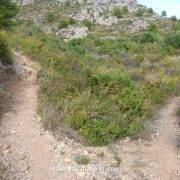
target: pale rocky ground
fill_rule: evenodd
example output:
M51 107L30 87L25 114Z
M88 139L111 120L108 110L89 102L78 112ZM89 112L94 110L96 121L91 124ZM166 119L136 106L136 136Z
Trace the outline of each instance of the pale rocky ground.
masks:
M178 119L175 115L176 108L180 105L180 97L174 97L156 114L156 119L151 127L154 131L151 135L151 140L140 140L133 141L128 138L116 142L104 147L87 147L71 139L62 137L57 141L50 133L43 130L40 123L41 119L37 114L37 94L38 84L36 80L36 74L38 70L38 64L31 61L26 57L16 52L15 55L15 63L16 71L19 77L17 81L11 85L11 90L13 98L13 106L12 110L4 115L2 123L0 127L0 144L1 150L0 157L0 161L8 166L7 176L3 179L38 180L42 179L45 180L58 180L62 179L69 180L73 179L82 180L108 179L139 180L143 179L158 180L176 180L180 179L180 153L177 147L177 142L179 135ZM79 166L74 159L77 155L86 155L91 160L87 166ZM60 167L64 167L74 168L69 171L62 172ZM120 157L121 161L119 165L115 156ZM92 172L93 167L100 167Z
M65 14L66 17L71 17L77 21L81 22L86 19L95 24L101 26L107 27L111 27L119 25L118 29L120 30L122 27L122 31L127 32L127 30L134 33L144 29L148 29L149 25L161 19L155 12L149 17L131 17L129 18L125 16L121 18L117 18L116 16L113 16L112 12L114 7L120 7L127 6L129 13L135 12L142 8L147 10L147 8L141 5L135 0L95 0L86 0L88 1L80 0L70 0L70 5L77 8L75 12L69 10L68 14ZM91 34L91 30L89 30L86 26L75 24L76 25L71 25L67 27L60 30L57 22L47 23L44 22L45 17L50 8L52 10L53 6L61 8L56 12L54 12L54 15L58 15L56 13L60 13L62 18L64 16L63 11L67 8L65 5L68 0L55 0L52 4L45 8L41 7L36 11L28 11L20 16L20 19L24 21L31 20L35 22L38 27L45 33L50 34L48 33L53 33L64 39L67 41L73 39L82 38L87 36ZM24 0L20 3L25 7L29 4L33 4L37 9L38 5L34 4L34 0ZM126 24L123 26L124 22ZM46 5L48 4L44 2Z

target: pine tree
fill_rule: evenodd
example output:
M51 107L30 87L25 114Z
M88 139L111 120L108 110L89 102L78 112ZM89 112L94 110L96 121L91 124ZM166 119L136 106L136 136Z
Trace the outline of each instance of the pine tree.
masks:
M166 11L162 11L161 15L162 17L166 17L167 15Z

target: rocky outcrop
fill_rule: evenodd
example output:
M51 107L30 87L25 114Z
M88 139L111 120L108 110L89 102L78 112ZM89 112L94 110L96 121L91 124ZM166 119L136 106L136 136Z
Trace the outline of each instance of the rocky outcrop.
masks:
M126 27L129 28L131 32L136 32L140 30L146 29L149 25L150 24L146 21L142 19L136 19L128 26Z
M35 0L21 0L20 3L21 4L23 5L34 4Z
M65 42L66 41L73 39L82 38L87 36L89 31L88 32L88 28L87 27L79 26L71 26L65 29L60 30L58 33L58 35L60 35L64 37L65 38Z
M97 23L101 25L110 26L118 23L118 21L117 17L116 17L111 16L107 18L103 17L98 17L96 20Z
M106 6L110 8L114 6L122 6L126 5L127 6L129 10L134 10L138 8L136 7L140 5L137 2L137 0L68 0L70 1L66 0L54 0L54 3L61 4L66 4L68 2L71 4L83 4L88 5L99 8L103 6ZM35 2L35 0L20 0L20 3L23 5L34 4Z
M53 33L67 40L86 37L91 31L83 24L83 20L87 20L97 25L112 27L114 25L118 25L120 30L128 30L131 32L136 32L140 30L146 29L151 23L156 21L158 17L156 14L152 14L148 17L147 8L141 5L135 0L68 0L70 1L64 0L54 0L52 4L56 3L57 7L69 8L71 6L76 7L76 11L68 12L68 14L56 11L57 15L54 15L59 18L67 16L73 18L77 23L77 24L69 26L63 29L58 29L58 19L54 22L49 23L45 21L45 17L48 12L46 8L39 11L35 13L28 12L28 15L21 17L25 20L29 19L34 21L41 29L44 33ZM113 11L114 7L123 7L123 5L127 7L129 13L122 15L122 18L118 18L113 15ZM145 17L137 17L135 12L141 8L142 10L143 8L146 13ZM35 3L35 0L22 0L20 4L26 5L31 3ZM43 1L46 3L49 1Z

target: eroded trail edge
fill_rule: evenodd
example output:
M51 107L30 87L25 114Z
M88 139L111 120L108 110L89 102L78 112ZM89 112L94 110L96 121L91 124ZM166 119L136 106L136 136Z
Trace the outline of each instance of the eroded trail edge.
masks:
M176 142L179 135L178 119L175 116L176 107L180 106L180 98L178 97L173 98L159 113L156 123L157 130L156 135L151 141L140 140L136 141L131 141L127 138L124 140L120 140L106 147L86 147L79 143L75 142L71 139L67 138L63 138L58 141L48 132L43 131L40 121L41 120L36 111L37 107L37 96L38 84L36 81L36 76L38 69L38 64L31 61L26 57L15 51L15 66L17 74L20 78L16 83L12 84L11 90L13 98L13 110L3 116L3 122L0 127L0 142L2 153L2 159L9 169L7 180L8 178L19 179L48 179L56 180L61 179L91 179L95 178L100 179L104 179L108 178L115 179L119 178L126 179L141 179L145 178L150 179L179 179L180 177L179 171L180 165L179 151L176 147ZM79 155L85 155L89 157L90 162L83 170L74 160L74 158ZM71 168L67 170L61 169L67 167ZM112 171L108 169L110 167ZM96 167L96 169L91 168Z

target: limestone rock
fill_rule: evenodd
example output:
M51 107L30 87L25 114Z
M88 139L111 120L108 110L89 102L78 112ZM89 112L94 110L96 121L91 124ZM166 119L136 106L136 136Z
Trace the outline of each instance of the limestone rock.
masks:
M88 34L88 29L87 27L79 26L71 26L65 29L60 30L60 32L58 34L63 37L64 37L66 41L73 39L82 38L87 36Z
M34 0L21 0L20 4L21 3L23 5L34 4Z
M64 162L68 164L71 163L72 159L69 157L65 157L64 160Z
M118 23L118 21L117 17L116 17L111 16L107 18L101 17L99 17L96 21L97 23L101 25L110 26Z
M26 155L22 153L20 153L19 155L18 153L16 160L17 162L22 161L25 159L26 159Z

